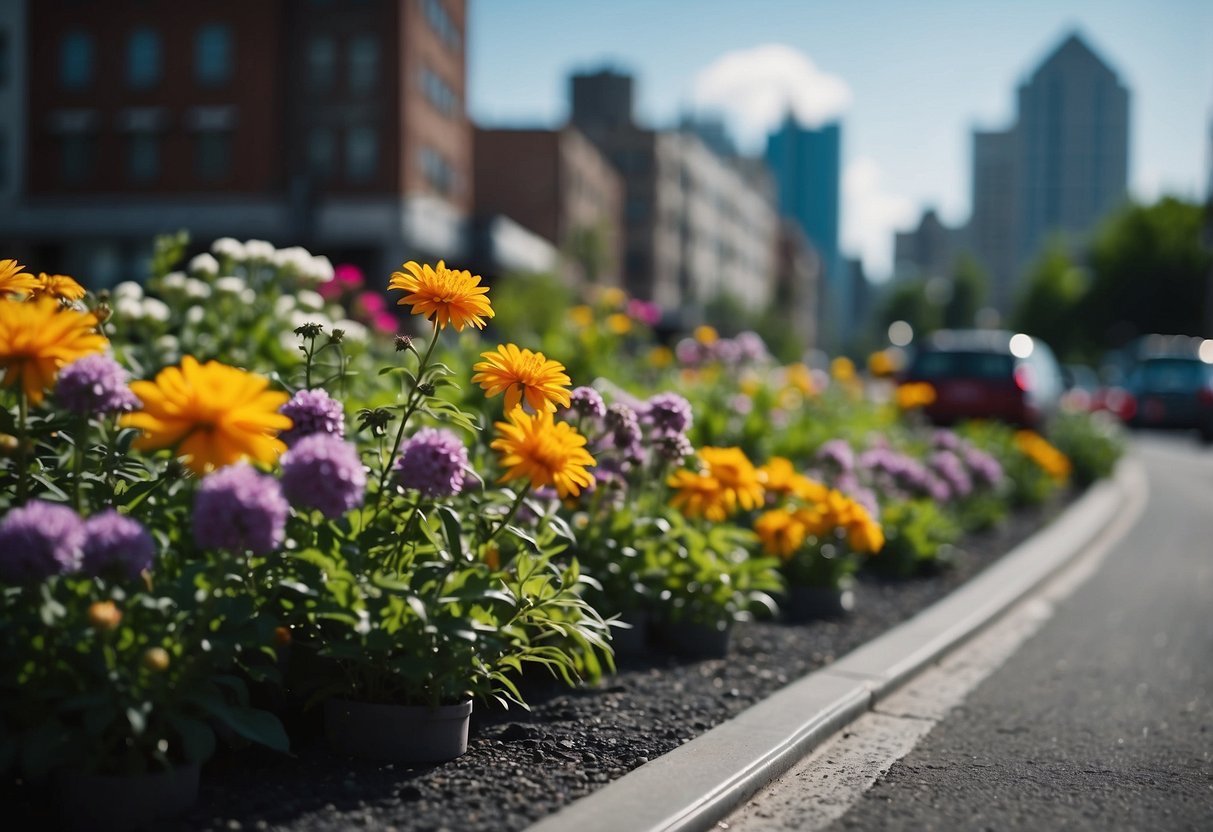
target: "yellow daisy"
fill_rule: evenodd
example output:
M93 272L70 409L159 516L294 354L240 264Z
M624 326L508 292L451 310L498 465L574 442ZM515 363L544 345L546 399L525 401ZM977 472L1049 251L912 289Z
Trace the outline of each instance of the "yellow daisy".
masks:
M459 331L469 324L482 330L495 314L487 297L489 287L480 285L482 277L472 275L469 271L448 269L442 260L434 267L410 261L402 265L403 271L393 273L388 284L388 290L401 290L409 293L398 301L398 305L411 305L413 315L423 315L441 330L449 324Z
M797 515L782 508L763 513L755 522L754 530L767 553L778 556L786 560L798 551L804 543L808 533L804 524Z
M122 425L139 429L143 432L133 446L143 450L170 448L197 474L247 459L258 462L273 462L287 447L276 435L292 426L291 419L277 411L290 397L284 392L268 390L269 379L212 360L200 365L192 356L185 356L180 367L165 368L151 381L138 381L131 384L132 391L142 400L143 410L123 416Z
M20 384L31 404L41 403L45 391L53 388L59 368L81 357L104 350L108 340L96 331L98 321L93 314L62 308L60 304L48 298L31 301L0 300L0 369L4 370L3 385L9 387Z
M38 287L38 279L31 274L24 271L24 267L14 259L2 259L0 263L0 298L10 295L19 294L27 294L33 292Z
M543 353L519 348L514 344L500 345L497 350L481 353L485 360L474 365L472 381L480 385L489 397L505 392L504 410L508 413L525 401L535 412L556 410L557 405L570 406L570 395L567 389L571 382L562 364L546 358Z
M86 289L71 277L64 275L48 275L42 272L37 279L37 286L30 293L30 298L43 297L50 297L58 300L72 302L83 299L86 294Z
M532 415L519 408L513 408L507 415L507 422L496 422L498 437L489 446L499 452L501 463L507 470L498 482L526 479L534 490L546 486L554 486L561 498L578 495L582 488L594 485L594 477L586 468L597 464L585 447L587 440L566 422L555 423L551 412L545 410Z

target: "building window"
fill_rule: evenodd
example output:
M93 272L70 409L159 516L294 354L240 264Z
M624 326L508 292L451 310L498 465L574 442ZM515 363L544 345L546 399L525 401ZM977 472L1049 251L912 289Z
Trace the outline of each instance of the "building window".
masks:
M233 70L233 54L231 28L222 24L208 24L198 31L195 41L195 73L197 81L203 86L218 86L227 83L231 78Z
M326 127L317 127L311 131L308 141L308 161L311 172L319 179L329 179L334 174L336 150L336 144L333 129Z
M453 115L457 112L459 105L458 98L449 85L436 73L427 66L423 64L420 78L423 91L428 101L440 112L449 116Z
M461 46L461 35L442 0L423 0L425 16L431 28L448 47L454 50L459 50Z
M346 136L346 155L345 160L346 174L349 180L359 182L372 179L376 172L378 159L377 136L373 128L366 126L358 126L349 129Z
M360 35L351 40L348 52L348 79L350 91L359 92L367 92L375 88L379 69L379 44L373 35Z
M313 89L322 90L328 90L332 88L335 80L336 60L336 45L334 39L329 36L317 36L309 42L307 58L309 83Z
M205 182L214 182L223 180L228 176L231 166L231 132L226 130L203 130L196 133L194 160L197 178Z
M161 73L161 47L159 35L151 28L140 28L131 33L128 40L127 51L127 75L130 86L137 89L146 89L154 86L159 81Z
M94 134L83 132L62 134L60 141L60 174L62 183L68 185L78 185L86 183L92 179L95 166L96 142Z
M66 89L84 89L92 83L94 52L92 37L86 32L74 31L64 34L60 48L60 78L62 86Z
M424 177L433 189L441 194L448 195L453 192L456 183L454 169L441 153L428 146L422 146L420 153L420 161Z
M138 131L130 134L128 138L128 155L127 164L129 180L136 183L147 183L156 179L159 174L160 164L159 135L151 131Z

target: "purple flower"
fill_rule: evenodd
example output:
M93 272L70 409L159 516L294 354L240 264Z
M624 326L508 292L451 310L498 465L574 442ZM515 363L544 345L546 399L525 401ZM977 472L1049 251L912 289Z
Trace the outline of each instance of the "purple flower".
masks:
M947 487L949 491L949 496L953 499L963 499L971 494L973 489L973 481L961 460L953 451L942 450L931 454L928 460L929 467Z
M694 449L689 439L683 433L667 433L656 436L652 442L654 452L657 458L672 466L680 465L686 459L694 454Z
M876 489L887 497L898 498L909 496L925 496L940 502L946 502L950 496L949 488L937 475L917 460L886 447L876 447L862 454L858 461L859 468L866 472Z
M431 498L457 495L462 489L468 464L467 449L457 435L446 429L422 428L403 445L401 454L394 466L396 478L401 486L419 491L423 495Z
M685 434L692 425L693 413L691 405L684 397L672 392L665 392L653 396L647 401L644 411L644 422L652 427L657 434L666 434L670 433Z
M708 347L711 358L727 366L733 366L741 363L743 356L743 350L734 339L720 338Z
M41 580L54 575L77 571L81 565L85 533L83 521L70 507L38 500L34 500L21 507L10 510L0 523L0 578L9 583L23 583Z
M128 389L129 376L126 370L111 357L98 353L85 356L66 365L60 372L55 389L55 397L67 410L82 416L99 416L136 409L140 400Z
M109 509L88 519L84 524L85 536L83 551L83 568L89 575L99 575L109 570L119 572L130 578L138 577L143 570L151 568L156 550L152 537L140 523L113 510Z
M752 331L743 331L733 339L739 350L742 361L748 363L760 363L770 358L766 345L761 336Z
M570 410L581 418L602 419L606 414L606 406L600 394L594 388L583 386L572 390L570 394Z
M815 455L815 461L832 467L835 474L840 475L853 471L855 464L855 455L849 443L842 439L834 439L826 442L819 447Z
M955 452L960 452L967 444L959 435L952 431L948 430L938 430L933 433L932 442L933 448Z
M204 478L195 495L192 519L194 539L199 547L207 549L224 549L234 553L249 551L259 555L271 553L282 544L289 507L278 482L271 477L259 474L248 463L239 463L221 469Z
M344 412L341 402L332 399L324 389L304 390L299 391L280 408L280 413L292 419L293 424L292 428L278 435L288 446L292 446L303 437L315 434L329 434L340 438L344 436Z
M293 506L319 510L325 517L336 518L362 503L366 486L366 474L355 446L334 435L321 433L303 437L280 458L282 472L281 483L283 494Z
M626 404L616 402L608 408L604 421L605 426L610 435L611 441L614 447L626 452L641 445L642 435L636 410Z
M676 358L681 365L692 367L697 366L707 359L705 348L697 341L692 338L684 338L678 342L675 348Z
M975 482L988 487L997 487L1003 480L1004 473L1002 466L995 457L981 450L970 446L965 448L962 452L963 461L970 471Z

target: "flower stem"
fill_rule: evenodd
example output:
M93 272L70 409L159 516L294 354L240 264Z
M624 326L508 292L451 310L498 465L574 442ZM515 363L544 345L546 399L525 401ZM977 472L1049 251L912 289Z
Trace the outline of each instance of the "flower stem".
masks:
M81 415L77 423L76 440L73 457L72 492L72 505L77 513L81 513L81 500L82 476L84 467L85 451L88 435L88 415Z
M530 490L530 485L528 482L519 492L508 513L502 521L485 539L481 545L489 543L511 522Z
M24 388L20 387L18 394L18 413L17 436L18 441L17 454L18 484L17 500L18 504L24 504L27 494L27 439L28 401Z
M419 363L415 383L409 394L391 452L383 467L379 483L377 500L381 502L389 474L401 446L406 426L409 419L420 403L421 396L420 392L426 367L437 343L440 330L435 322L433 333L426 351Z

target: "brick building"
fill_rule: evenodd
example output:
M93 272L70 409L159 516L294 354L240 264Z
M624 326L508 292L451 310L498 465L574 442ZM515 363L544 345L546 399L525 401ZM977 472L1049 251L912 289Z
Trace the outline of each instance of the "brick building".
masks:
M472 135L466 112L465 0L367 0L342 4L323 0L211 0L205 4L110 0L104 3L41 0L24 5L25 174L12 209L0 213L0 239L5 251L41 268L77 273L96 287L139 272L154 234L185 227L200 244L216 236L259 237L280 245L303 245L383 274L410 257L460 258L466 247L466 220L472 201Z
M623 246L622 226L623 184L617 172L592 143L575 128L567 127L554 130L532 129L475 129L474 174L477 214L503 214L552 243L563 253L566 268L580 279L602 285L620 284Z

